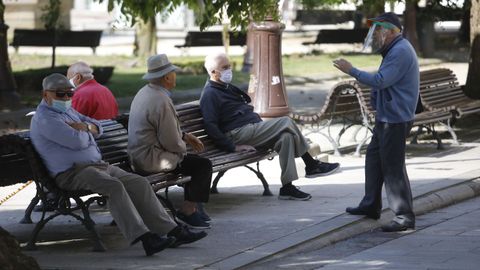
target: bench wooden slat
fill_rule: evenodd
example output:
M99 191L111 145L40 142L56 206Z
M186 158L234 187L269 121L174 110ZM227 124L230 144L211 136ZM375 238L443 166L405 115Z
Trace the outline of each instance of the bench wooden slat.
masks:
M480 102L476 103L464 95L462 89L459 85L456 77L450 69L434 69L420 72L420 93L425 111L415 116L414 125L419 126L432 126L436 123L442 122L446 125L455 142L457 137L450 125L450 121L453 120L454 114L457 118L462 116L462 108L468 108L464 112L472 113L480 110ZM339 154L336 142L340 142L340 138L334 138L328 133L323 132L319 125L320 121L327 119L341 118L343 121L344 129L356 124L361 125L369 129L372 129L375 119L375 112L370 103L370 99L371 87L362 84L352 80L338 83L334 86L327 96L324 104L319 113L306 115L294 114L290 116L303 124L311 124L317 132L321 133L327 137L333 145L335 153ZM351 99L353 108L344 101L338 102L342 96L346 94L356 97ZM345 118L350 113L357 113L358 117ZM433 134L437 139L439 148L441 146L441 142L437 135ZM330 126L334 121L329 121L325 123ZM361 146L357 146L357 153ZM357 109L353 109L356 105ZM455 114L451 113L455 110Z
M185 39L185 43L182 45L175 45L175 47L180 48L187 47L210 46L223 46L222 32L218 31L203 31L205 32L197 31L188 31ZM235 32L237 33L229 32L229 41L231 46L237 45L244 46L246 43L246 34L241 32Z

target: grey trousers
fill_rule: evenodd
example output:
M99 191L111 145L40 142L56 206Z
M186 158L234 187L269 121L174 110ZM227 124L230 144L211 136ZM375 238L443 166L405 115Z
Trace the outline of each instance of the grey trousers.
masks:
M412 194L405 164L405 155L406 139L411 129L413 122L397 123L393 124L389 123L377 122L374 127L373 134L370 144L368 145L365 164L365 195L358 207L380 213L382 206L382 202L381 193L383 184L385 184L386 193L389 206L396 215L394 221L400 224L415 224L415 217L413 211Z
M308 149L308 145L304 137L292 119L288 117L281 117L267 120L259 123L249 124L231 131L226 134L236 145L245 144L260 148L271 148L278 153L281 170L281 179L282 185L287 184L298 178L295 162L295 158L301 156L306 153Z
M126 172L119 168L102 162L90 164L80 164L58 175L55 180L59 187L66 190L77 190L81 189L88 190L108 196L108 205L113 218L116 222L118 227L126 238L130 243L146 232L151 231L163 235L167 233L177 226L160 203L149 183L146 179L138 175Z

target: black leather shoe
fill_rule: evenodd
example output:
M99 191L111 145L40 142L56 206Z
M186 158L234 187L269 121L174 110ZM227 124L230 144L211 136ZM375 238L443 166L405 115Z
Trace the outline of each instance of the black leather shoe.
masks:
M380 213L363 209L359 207L347 207L346 210L347 213L354 215L364 215L371 219L378 220L380 217Z
M385 232L393 232L404 231L415 228L415 225L413 224L400 224L394 221L392 221L387 225L385 225L381 227L382 231Z
M169 237L173 237L176 239L174 243L169 247L174 248L175 248L181 245L195 242L207 236L207 233L203 231L198 232L194 232L190 231L187 227L183 225L179 225L171 231L168 234Z
M152 233L147 233L146 235L142 236L141 240L146 254L146 256L150 256L161 251L170 246L175 242L175 238L173 237L162 237L156 234Z

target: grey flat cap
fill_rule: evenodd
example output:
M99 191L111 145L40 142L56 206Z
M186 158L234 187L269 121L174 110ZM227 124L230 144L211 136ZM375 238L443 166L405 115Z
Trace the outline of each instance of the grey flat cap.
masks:
M65 76L59 73L54 73L44 78L42 84L43 90L58 91L64 90L67 89L71 89L75 88L70 82L68 78Z

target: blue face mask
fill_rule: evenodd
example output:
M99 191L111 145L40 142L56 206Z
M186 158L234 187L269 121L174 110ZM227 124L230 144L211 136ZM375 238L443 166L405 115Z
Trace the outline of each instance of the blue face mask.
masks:
M64 100L57 100L53 99L52 101L52 105L51 106L56 109L62 112L66 112L71 106L72 102L72 100L62 101Z

